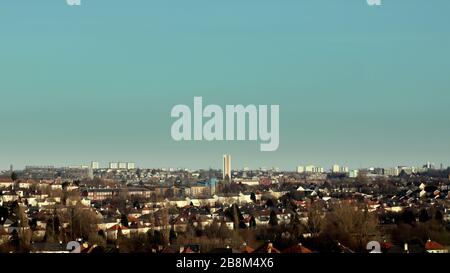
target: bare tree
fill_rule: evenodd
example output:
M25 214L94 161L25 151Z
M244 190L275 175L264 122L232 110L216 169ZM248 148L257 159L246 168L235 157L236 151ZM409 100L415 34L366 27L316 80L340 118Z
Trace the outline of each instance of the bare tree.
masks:
M322 230L324 225L324 218L323 207L320 203L316 202L312 202L308 209L307 215L308 219L306 225L306 229L313 237L317 237Z
M350 203L337 203L332 207L332 211L326 216L326 226L323 232L330 237L347 245L354 248L354 250L363 250L368 241L373 238L378 236L378 219L376 214L368 212L367 208L362 208Z
M70 230L71 228L72 237L85 238L87 239L92 232L97 232L97 225L100 221L100 220L96 213L89 208L84 207L80 205L73 207L71 213ZM76 238L71 238L74 239Z

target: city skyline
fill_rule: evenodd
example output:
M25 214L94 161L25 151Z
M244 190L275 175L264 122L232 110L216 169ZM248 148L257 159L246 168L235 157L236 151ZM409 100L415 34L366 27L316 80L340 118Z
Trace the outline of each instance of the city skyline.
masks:
M123 167L123 169L178 169L201 170L213 169L218 170L223 170L225 165L225 156L228 156L229 163L231 160L231 154L222 155L222 161L215 166L211 165L207 167L196 167L171 165L163 166L145 166L133 161L92 161L55 164L26 164L22 166L17 166L13 164L9 164L7 167L0 167L0 171L7 171L12 168L15 170L22 170L28 167L45 167L66 168L75 167L97 169L121 169L118 165L115 167L111 167L111 164L124 164L128 167ZM352 170L376 168L387 168L410 167L419 168L427 166L430 166L436 169L448 169L450 166L440 162L425 161L421 163L407 165L407 164L378 165L356 166L350 166L342 163L336 162L328 165L315 162L304 161L292 166L289 168L283 168L279 166L257 165L236 165L233 157L233 164L228 164L232 167L229 169L233 171L240 170L258 170L264 168L268 170L277 168L281 171L298 172L298 167L303 167L303 171L308 166L323 169L324 172L337 172L332 170L335 166L347 169L347 171ZM130 168L128 164L132 164Z
M3 104L0 108L0 167L34 165L71 165L77 162L131 160L142 166L204 168L221 166L220 154L232 154L234 166L274 166L290 170L301 164L328 166L336 163L355 168L370 166L421 165L428 161L450 165L450 122L450 82L447 73L450 69L449 1L437 0L431 5L424 0L386 1L379 7L371 7L364 1L287 1L281 5L270 0L224 1L213 4L206 0L191 1L138 1L132 5L125 1L86 1L76 9L61 1L41 1L30 3L18 0L3 2L0 11L0 27L3 37L0 47L0 92ZM195 96L203 97L205 105L280 105L280 137L278 151L261 152L257 143L245 141L177 142L171 138L170 129L172 122L170 111L175 104L191 104Z

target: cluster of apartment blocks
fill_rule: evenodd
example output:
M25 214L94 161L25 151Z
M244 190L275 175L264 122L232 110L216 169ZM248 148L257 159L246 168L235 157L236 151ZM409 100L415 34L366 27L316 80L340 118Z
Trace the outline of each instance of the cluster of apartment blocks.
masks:
M114 170L132 170L136 168L134 162L111 162L108 164L108 168ZM100 166L99 162L94 162L96 161L92 162L91 163L91 168L95 170L96 169L100 169Z
M105 169L132 170L136 168L134 162L111 162L107 165L109 166ZM85 170L90 169L94 170L101 169L100 164L100 163L96 161L92 161L90 165L72 165L66 168L67 169L78 169ZM27 166L26 165L25 170L31 170L36 169L43 170L47 169L48 170L57 169L53 166ZM60 168L63 169L65 168Z
M365 170L369 173L377 175L394 176L398 176L403 172L409 175L427 171L429 169L434 169L434 166L428 163L422 167L415 167L401 166L389 168L369 168ZM330 172L334 174L345 174L352 178L356 178L358 175L360 170L351 170L347 167L335 164L332 167ZM319 167L312 165L306 166L297 166L297 173L313 174L317 174L326 173L323 167Z
M297 173L325 173L324 167L320 167L312 165L308 165L306 166L298 166L297 169ZM332 166L331 171L333 173L337 173L348 174L352 177L356 177L358 172L359 171L355 170L350 171L348 167L342 166L336 164Z

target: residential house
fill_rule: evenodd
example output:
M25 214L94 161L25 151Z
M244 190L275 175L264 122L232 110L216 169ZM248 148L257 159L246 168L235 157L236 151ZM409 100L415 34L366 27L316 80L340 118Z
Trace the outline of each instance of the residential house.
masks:
M9 178L0 178L0 189L4 189L9 188L14 186L14 182Z
M429 253L449 253L449 249L438 243L429 239L426 243L425 246L425 250Z
M309 249L305 247L300 243L296 245L288 248L283 251L283 253L301 253L308 254L306 253L311 253L313 252Z
M265 243L261 246L254 250L253 253L280 253L282 252L275 248L271 242L266 242L268 243Z
M88 198L93 201L101 201L103 200L112 198L112 197L117 195L119 191L118 189L104 188L100 189L87 189L84 194Z
M0 245L9 241L11 236L8 232L9 231L5 230L1 225L0 227Z
M194 185L190 186L190 196L192 197L196 197L207 196L209 193L209 187L203 184L196 184L198 185Z
M105 234L106 234L107 241L108 240L115 240L117 239L119 234L121 234L126 237L130 237L130 229L120 224L117 224L107 229Z

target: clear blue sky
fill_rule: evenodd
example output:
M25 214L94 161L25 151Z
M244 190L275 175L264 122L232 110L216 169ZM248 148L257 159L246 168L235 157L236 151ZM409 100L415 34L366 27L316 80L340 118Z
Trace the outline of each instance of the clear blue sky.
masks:
M450 0L383 0L383 6L369 7L364 0L178 0L82 0L81 7L68 7L64 0L5 0L0 2L0 169L7 169L11 163L20 168L28 164L69 165L100 161L103 165L110 161L135 161L140 167L220 167L222 153L231 153L233 167L277 166L286 169L294 169L296 165L311 163L329 168L334 162L355 167L365 166L418 165L428 161L449 165L450 143ZM280 146L277 152L260 152L257 142L174 142L170 135L170 110L175 103L192 105L194 96L203 96L204 104L280 104Z

